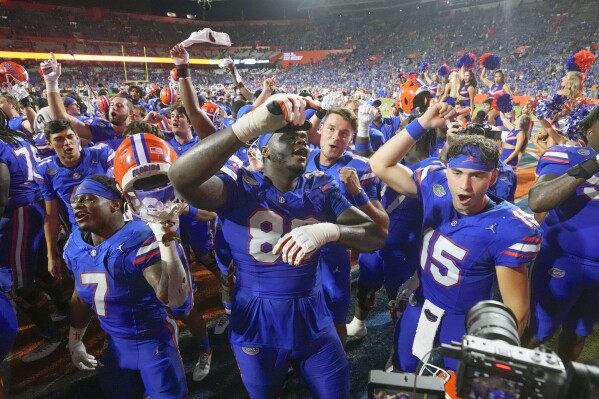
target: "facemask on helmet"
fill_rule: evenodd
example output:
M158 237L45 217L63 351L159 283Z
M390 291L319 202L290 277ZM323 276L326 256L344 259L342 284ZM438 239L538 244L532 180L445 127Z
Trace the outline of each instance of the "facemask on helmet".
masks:
M14 62L8 61L0 63L0 86L5 92L19 100L26 98L29 95L27 91L29 80L28 73L24 67Z
M173 216L179 215L186 205L175 196L175 191L168 178L168 170L177 157L176 152L164 141L153 135L142 133L127 137L115 152L114 165L114 172L115 178L122 191L132 213L144 220L160 222Z
M214 103L208 103L202 106L202 110L204 110L210 119L213 123L217 130L222 130L224 122L225 113L221 107Z
M401 86L400 105L403 111L409 114L416 108L418 108L420 112L425 112L428 107L429 107L432 97L430 90L422 80L418 79L410 79Z

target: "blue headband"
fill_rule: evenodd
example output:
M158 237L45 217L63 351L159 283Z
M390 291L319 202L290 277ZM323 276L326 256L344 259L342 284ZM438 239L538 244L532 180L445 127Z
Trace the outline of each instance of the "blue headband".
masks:
M117 194L99 182L93 179L86 178L78 187L75 193L74 197L84 194L91 194L95 195L111 200L122 199Z
M74 103L76 103L76 100L71 97L67 96L66 98L65 96L65 107L67 107Z
M463 148L461 153L452 158L448 160L448 168L457 168L472 169L484 171L491 171L497 168L497 165L493 165L492 162L483 163L481 157L480 148L472 145L468 145Z

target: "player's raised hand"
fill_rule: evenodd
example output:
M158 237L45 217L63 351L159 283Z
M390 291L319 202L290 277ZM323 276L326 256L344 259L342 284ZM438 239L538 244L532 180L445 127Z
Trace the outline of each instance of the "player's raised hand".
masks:
M218 64L220 68L225 68L229 69L233 67L234 67L234 61L230 58L224 58L220 60Z
M166 245L170 241L175 240L180 241L180 237L178 233L179 221L179 215L168 215L170 216L163 215L163 220L159 221L157 216L152 217L152 221L149 221L148 224L154 234L157 241Z
M57 62L57 60L54 53L50 53L52 59L43 61L40 65L44 78L47 82L56 82L61 74L61 64Z
M427 130L435 128L442 128L446 126L446 120L452 120L459 115L457 111L452 106L444 102L440 102L430 106L427 110L422 116L418 118L420 125ZM470 112L467 109L466 113Z
M170 55L175 65L184 65L189 63L189 53L188 53L183 45L179 43L174 46L170 51Z
M307 98L289 94L277 94L270 97L261 105L251 112L247 113L235 123L232 127L234 133L240 141L247 142L257 137L261 134L266 133L280 132L283 128L300 129L305 130L311 127L306 122L306 115L305 110L307 107L317 109L321 109L316 103Z
M358 109L358 124L368 125L369 126L372 121L374 121L379 111L376 107L368 104L361 104Z
M345 102L342 94L338 92L331 92L323 97L322 101L320 105L321 108L328 111L329 110L334 107L343 106Z
M319 223L315 224L302 226L295 228L285 235L281 237L273 249L273 254L277 254L281 253L283 261L293 266L298 266L305 260L310 258L314 252L327 243L337 241L340 236L339 226L332 223Z
M345 185L347 190L349 194L354 195L358 195L362 190L357 172L355 168L347 167L343 167L339 169L339 173L340 181Z

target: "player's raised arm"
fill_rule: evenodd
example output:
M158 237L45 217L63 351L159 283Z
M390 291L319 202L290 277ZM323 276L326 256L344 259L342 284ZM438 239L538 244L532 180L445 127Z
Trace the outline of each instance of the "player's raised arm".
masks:
M221 207L226 201L226 195L221 180L217 178L212 178L243 143L254 139L263 133L272 133L288 125L299 127L304 124L305 118L306 99L295 95L287 95L281 94L270 97L264 104L245 115L229 128L225 129L217 134L207 137L176 160L169 171L169 178L181 196L192 205L198 208L208 210L215 210Z
M402 194L414 197L417 197L417 187L412 177L411 169L399 164L412 146L429 130L435 128L440 128L446 126L446 120L456 117L456 112L453 107L445 103L438 103L429 107L423 115L409 124L402 130L383 145L378 151L374 153L370 159L370 164L375 174L395 191Z
M183 105L186 110L194 130L200 139L203 139L216 131L215 126L205 112L201 108L191 79L189 67L189 54L181 44L177 44L169 51L177 71L179 88Z
M61 74L61 64L58 63L53 53L51 53L51 59L43 62L40 65L46 84L48 104L50 108L53 119L61 119L68 120L81 138L92 140L92 133L90 127L81 121L74 117L70 116L67 112L58 88L58 80Z

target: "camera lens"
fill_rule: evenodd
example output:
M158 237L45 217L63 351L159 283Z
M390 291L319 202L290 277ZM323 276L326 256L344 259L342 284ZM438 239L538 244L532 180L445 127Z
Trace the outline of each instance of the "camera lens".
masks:
M511 345L520 346L520 341L517 329L517 322L511 310L502 303L497 301L488 300L479 302L469 310L466 316L466 326L467 334L482 338L493 340L501 340Z

